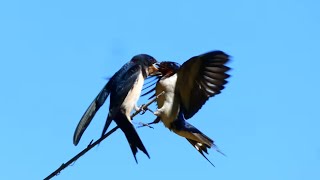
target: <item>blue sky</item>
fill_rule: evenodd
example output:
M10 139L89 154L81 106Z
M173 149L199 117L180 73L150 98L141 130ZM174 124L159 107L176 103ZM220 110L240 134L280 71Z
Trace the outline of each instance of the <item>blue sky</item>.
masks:
M152 159L148 159L141 151L137 156L139 164L135 162L123 133L118 131L62 172L54 179L123 179L127 178L142 179L214 179L281 180L320 179L320 127L319 106L320 98L319 71L320 23L319 2L313 0L251 1L170 1L152 2L139 0L130 2L124 1L109 2L101 1L13 1L0 1L0 79L2 86L0 93L1 124L0 138L2 146L0 150L0 179L42 179L85 147L93 139L99 138L107 114L108 102L98 113L76 148L72 143L72 137L76 126L83 113L106 82L105 78L109 77L136 54L147 53L159 60L170 60L182 63L192 56L216 49L222 50L232 56L230 78L225 90L219 95L209 100L206 104L189 122L213 139L227 157L221 155L212 149L208 157L216 165L215 169L191 147L186 140L165 129L162 124L154 125L155 129L141 128L137 130ZM137 116L133 122L148 122L154 119L153 114L147 113L143 116ZM142 98L139 103L145 103L146 99Z

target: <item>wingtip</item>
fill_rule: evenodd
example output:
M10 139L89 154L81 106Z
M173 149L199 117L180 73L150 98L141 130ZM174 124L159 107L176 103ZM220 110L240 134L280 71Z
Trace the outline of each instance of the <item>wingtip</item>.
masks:
M79 135L77 132L77 130L74 134L73 139L73 143L76 147L77 146L80 140Z
M73 141L74 146L77 146L78 144L78 142Z

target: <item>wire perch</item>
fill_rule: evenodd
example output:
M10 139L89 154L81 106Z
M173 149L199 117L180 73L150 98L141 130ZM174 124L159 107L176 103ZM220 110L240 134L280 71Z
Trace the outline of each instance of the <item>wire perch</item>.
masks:
M105 139L113 133L120 127L116 126L115 127L105 134L100 138L97 141L93 142L91 141L87 147L75 156L65 163L64 163L57 169L44 179L44 180L48 180L57 175L63 170L82 156L86 153L91 149L102 142ZM131 116L131 119L142 111L146 111L147 110L149 105L150 105L157 100L160 96L164 94L164 91L163 91L150 101L147 103L141 106L141 107L138 111L134 112Z

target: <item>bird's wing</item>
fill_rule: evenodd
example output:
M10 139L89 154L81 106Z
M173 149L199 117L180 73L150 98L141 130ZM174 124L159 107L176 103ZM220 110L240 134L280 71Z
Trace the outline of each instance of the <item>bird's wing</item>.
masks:
M131 89L132 89L136 82L142 70L140 66L138 65L133 64L126 69L128 70L123 71L117 75L116 75L114 80L115 82L111 89L110 106L110 110L114 110L113 111L115 114L117 112L115 110L119 108L122 104L127 95Z
M111 122L117 114L121 105L128 94L128 93L133 87L138 77L141 72L141 67L138 65L132 63L128 63L122 67L113 77L113 83L110 89L111 94L110 97L109 113L102 132L102 136L105 134Z
M82 135L90 123L96 113L99 109L104 103L108 96L110 92L111 81L109 81L103 88L100 92L87 109L83 115L81 119L78 124L74 133L73 140L74 145L76 145L78 144L80 140Z
M184 63L180 68L177 73L178 77L176 87L176 93L178 93L181 99L182 106L182 110L186 119L191 118L202 106L208 99L208 98L220 93L224 86L227 82L226 79L230 76L226 73L230 68L225 65L229 60L229 56L221 51L213 51L197 56L193 57Z

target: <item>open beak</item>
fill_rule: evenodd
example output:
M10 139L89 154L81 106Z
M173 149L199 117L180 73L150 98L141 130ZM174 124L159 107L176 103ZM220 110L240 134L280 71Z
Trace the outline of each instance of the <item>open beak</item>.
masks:
M160 65L157 63L156 63L152 64L152 65L148 67L149 76L158 76L163 74L160 72L158 67L156 67Z

